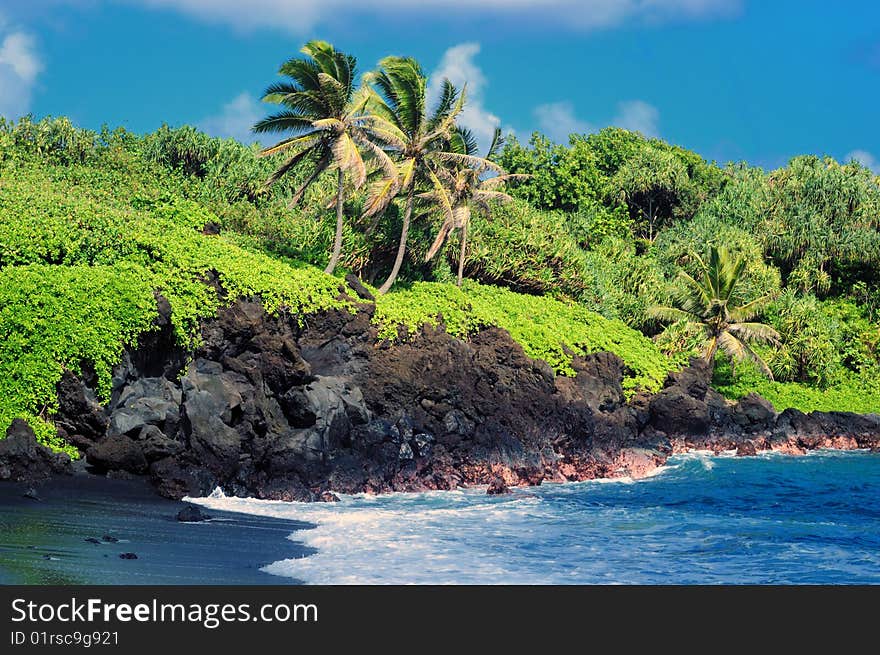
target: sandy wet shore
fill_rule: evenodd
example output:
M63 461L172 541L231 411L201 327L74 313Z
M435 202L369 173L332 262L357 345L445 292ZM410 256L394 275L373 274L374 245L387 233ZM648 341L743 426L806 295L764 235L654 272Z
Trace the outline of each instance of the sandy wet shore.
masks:
M291 580L263 573L259 568L279 559L306 556L313 551L287 538L293 531L313 527L305 523L224 512L210 512L211 520L199 523L180 523L175 516L186 504L161 498L143 480L114 480L83 474L35 485L12 483L0 483L0 584L289 584ZM138 559L122 559L123 553L134 553ZM29 497L29 489L36 492L37 499Z

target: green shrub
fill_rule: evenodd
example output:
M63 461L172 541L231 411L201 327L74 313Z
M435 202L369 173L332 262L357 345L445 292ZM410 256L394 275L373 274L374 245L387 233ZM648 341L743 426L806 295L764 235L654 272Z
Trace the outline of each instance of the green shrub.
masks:
M202 235L201 226L217 217L196 202L168 194L161 186L144 188L140 182L120 180L111 172L80 165L55 168L28 161L6 161L0 171L0 371L0 430L18 415L33 422L43 443L61 448L47 420L54 405L55 387L65 367L78 372L84 364L96 370L101 394L108 392L111 367L118 362L122 348L149 327L155 314L154 290L164 294L172 306L172 321L182 344L195 344L200 321L240 297L259 296L269 312L285 310L299 317L316 311L350 306L340 295L340 281L309 266L278 259L223 237ZM225 293L223 299L203 280L215 274Z
M720 365L716 370L714 387L727 398L736 400L752 392L757 393L771 402L777 411L793 408L806 412L819 411L845 411L859 413L880 413L880 374L867 372L860 374L849 372L838 378L834 384L824 388L793 382L770 381L751 367L739 366L735 382L731 381L728 375Z
M451 335L463 338L486 326L496 326L508 331L530 357L544 360L560 374L572 375L571 360L573 354L585 354L602 351L612 351L622 358L628 368L625 389L658 390L667 374L684 364L682 358L669 358L662 354L650 340L617 320L609 320L577 304L544 297L518 294L507 289L482 285L469 281L461 288L447 284L415 283L409 288L379 298L373 321L380 326L379 337L386 339L398 339L402 327L404 335L413 333L426 324L435 327L442 323Z
M568 218L563 213L539 211L520 201L494 206L490 219L477 214L472 218L469 239L469 247L465 270L468 277L485 283L502 285L521 292L532 293L559 293L575 298L580 298L591 285L591 276L588 271L588 261L577 240L564 230ZM451 242L448 247L458 245Z
M587 268L592 278L591 292L580 297L589 308L609 318L618 318L631 327L648 334L656 330L656 322L646 314L649 307L665 301L666 281L661 267L652 253L638 254L637 243L630 238L608 238L586 253Z
M58 266L30 265L0 268L0 427L4 430L14 418L23 418L33 425L42 443L75 454L76 450L58 441L53 428L47 421L56 406L56 385L65 369L80 373L85 364L97 373L99 395L109 401L111 369L119 361L123 347L134 343L139 334L150 328L156 309L150 274L137 265L97 266Z

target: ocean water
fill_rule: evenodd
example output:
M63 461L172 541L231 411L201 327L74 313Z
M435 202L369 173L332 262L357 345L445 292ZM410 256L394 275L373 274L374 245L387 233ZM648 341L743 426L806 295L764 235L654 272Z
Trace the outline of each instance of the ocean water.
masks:
M510 495L490 498L483 489L375 496L345 496L340 503L303 504L228 498L219 493L192 501L214 509L314 522L317 528L295 532L288 538L318 549L314 555L265 563L264 572L318 584L398 583L555 584L880 583L880 455L863 452L819 451L800 458L774 454L745 459L696 453L675 457L657 474L647 479L554 484L516 490Z

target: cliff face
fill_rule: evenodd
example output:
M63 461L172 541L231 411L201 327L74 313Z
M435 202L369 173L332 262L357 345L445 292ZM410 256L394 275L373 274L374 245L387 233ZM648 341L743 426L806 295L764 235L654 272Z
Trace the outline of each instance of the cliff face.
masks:
M203 345L189 357L174 345L166 305L160 301L160 330L147 335L116 369L111 403L99 406L86 382L68 373L59 385L60 410L56 422L62 435L86 453L87 463L99 472L149 475L159 492L170 497L206 494L219 485L229 493L284 500L330 500L332 491L347 493L447 489L462 485L489 484L491 492L503 492L508 485L647 474L673 453L689 449L734 450L743 456L768 449L797 453L816 447L873 448L880 446L880 417L835 413L775 412L767 401L752 395L733 405L709 388L709 370L700 361L669 377L662 392L625 401L621 385L625 366L614 354L600 353L573 361L576 378L555 377L546 363L528 358L506 332L492 327L463 342L439 330L425 330L411 340L393 344L378 341L370 321L372 305L362 305L355 315L342 311L307 317L303 325L288 317L269 317L258 302L239 301L202 327ZM40 475L65 468L38 449L34 451L47 465L30 467ZM20 466L5 477L28 477L28 468Z

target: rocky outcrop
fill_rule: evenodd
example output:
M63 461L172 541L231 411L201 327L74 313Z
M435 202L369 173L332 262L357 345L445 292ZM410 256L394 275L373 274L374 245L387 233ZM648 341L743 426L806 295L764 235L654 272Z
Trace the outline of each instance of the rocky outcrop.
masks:
M573 358L574 377L555 376L546 363L527 357L506 331L489 327L465 341L451 337L441 328L424 328L411 338L393 344L377 340L370 304L360 305L354 314L339 310L309 317L301 324L289 316L268 317L259 303L241 299L202 327L202 345L187 358L174 344L166 307L160 300L160 324L115 369L111 402L104 408L97 403L88 381L66 375L59 386L59 432L85 452L88 464L98 472L147 474L162 494L172 497L206 494L219 485L226 493L284 500L333 500L338 493L447 489L462 485L488 485L491 493L502 493L511 486L600 477L644 477L663 464L670 454L690 449L731 450L744 457L768 449L796 453L818 447L869 448L880 446L880 418L837 413L776 412L767 401L753 394L731 404L710 388L710 369L699 359L669 377L660 393L625 400L622 385L625 364L611 352Z
M0 481L31 481L47 478L54 474L66 474L71 472L71 460L66 454L55 453L38 443L31 427L22 419L15 419L7 429L5 438L0 440Z
M819 448L858 449L876 449L880 444L880 415L861 415L845 412L815 412L807 414L795 409L787 409L779 414L766 399L752 393L732 404L708 387L711 373L703 360L692 360L689 366L681 372L670 375L663 390L650 401L652 413L651 425L669 438L673 453L697 449L716 452L733 451L742 457L770 450L798 454Z

